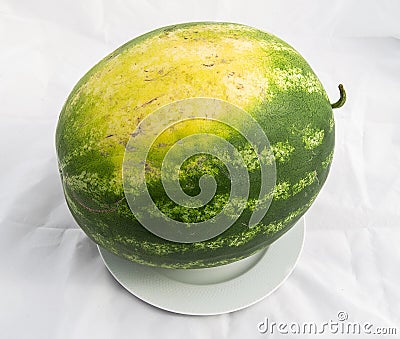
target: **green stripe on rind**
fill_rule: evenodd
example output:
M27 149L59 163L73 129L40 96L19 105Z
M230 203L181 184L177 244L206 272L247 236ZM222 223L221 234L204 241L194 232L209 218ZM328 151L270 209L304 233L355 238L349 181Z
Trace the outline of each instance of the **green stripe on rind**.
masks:
M102 236L101 232L88 234L95 242L119 256L145 265L172 268L199 268L212 267L230 263L242 259L259 251L272 243L291 228L309 208L314 201L318 193L315 193L306 204L289 213L286 217L270 223L268 225L261 223L250 229L245 229L240 233L230 235L226 237L220 236L215 239L199 243L189 244L180 244L167 242L159 244L156 244L146 240L141 241L137 241L119 236L113 242L109 236ZM122 251L121 244L136 248L138 255L133 252ZM73 208L75 201L67 196L67 201L71 208ZM74 216L79 224L84 224L80 214ZM225 254L215 255L214 251L224 249ZM251 244L251 240L256 240L260 237L262 241L253 241L253 245L243 248L243 245ZM210 253L214 253L211 257ZM157 258L156 262L153 258Z

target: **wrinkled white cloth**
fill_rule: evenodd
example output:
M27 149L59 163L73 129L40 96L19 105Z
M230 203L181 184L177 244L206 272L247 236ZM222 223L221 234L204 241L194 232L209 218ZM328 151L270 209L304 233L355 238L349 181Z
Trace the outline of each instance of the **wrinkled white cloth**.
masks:
M141 0L134 1L0 0L0 337L5 339L124 338L261 338L257 325L266 318L276 322L322 322L337 319L338 312L347 312L350 321L372 324L376 327L396 327L400 336L400 132L400 1L325 1L313 0L291 1L175 1ZM226 21L243 23L275 34L294 46L309 62L321 80L333 103L338 97L337 84L344 83L349 98L342 109L335 110L337 143L330 175L318 199L306 215L307 227L305 246L295 271L283 285L269 297L249 308L229 314L203 317L176 315L148 305L126 292L108 273L95 246L76 225L67 208L62 191L55 158L54 135L59 112L72 87L89 68L123 43L143 33L161 26L187 21ZM306 337L274 334L270 337ZM325 334L321 338L346 337ZM368 338L383 338L379 334Z

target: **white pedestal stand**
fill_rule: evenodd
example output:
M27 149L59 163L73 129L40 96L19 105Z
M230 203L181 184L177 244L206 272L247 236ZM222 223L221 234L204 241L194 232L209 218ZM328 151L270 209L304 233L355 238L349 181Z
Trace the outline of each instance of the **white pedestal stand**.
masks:
M169 269L148 267L125 260L99 247L100 254L107 268L119 283L135 296L152 305L165 310L177 313L196 315L212 315L232 312L249 306L261 300L273 292L284 282L294 269L303 247L305 231L305 222L304 217L299 220L295 226L266 249L252 256L234 263L213 268L197 269Z

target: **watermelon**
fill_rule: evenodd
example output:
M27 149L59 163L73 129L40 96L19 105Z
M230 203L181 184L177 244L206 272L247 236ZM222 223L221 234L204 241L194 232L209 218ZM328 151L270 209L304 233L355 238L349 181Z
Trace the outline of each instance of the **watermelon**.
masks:
M56 146L60 175L68 207L79 226L98 245L123 258L146 265L170 268L204 268L227 264L247 257L265 248L291 228L313 203L327 178L334 151L334 120L331 108L341 107L345 99L344 88L340 86L340 100L332 105L321 83L308 64L294 48L275 36L248 26L230 23L201 22L182 24L160 28L129 41L95 65L74 87L62 109L56 131ZM151 199L145 201L169 220L191 227L219 216L230 202L230 192L238 182L234 181L228 166L237 159L245 167L249 188L245 203L230 205L233 217L228 227L204 239L193 241L178 241L161 236L142 224L142 220L136 209L137 200L129 198L124 171L128 152L134 153L143 141L151 147L143 161L138 162L142 169L144 184L131 178L128 187L139 194L145 189ZM267 153L259 152L240 131L227 123L201 116L179 121L154 135L137 138L145 121L151 116L161 123L165 122L165 108L173 109L192 100L224 105L226 114L232 109L244 127L248 121L255 121L267 139ZM205 192L200 185L205 176L214 178L216 185L205 204L188 206L169 198L162 180L163 161L172 149L184 152L175 146L182 140L200 134L206 138L196 144L199 152L182 159L180 168L171 172L186 196L196 197ZM267 158L273 166L274 183L262 200L260 192L263 179L262 164ZM235 157L227 160L211 154L216 140L228 142L235 151ZM250 227L251 217L266 200L268 205L264 214Z

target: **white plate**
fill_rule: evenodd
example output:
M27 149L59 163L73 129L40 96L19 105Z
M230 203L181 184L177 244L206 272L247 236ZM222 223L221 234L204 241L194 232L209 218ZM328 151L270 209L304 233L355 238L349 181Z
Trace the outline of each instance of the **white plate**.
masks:
M249 306L261 300L270 294L280 286L292 272L300 255L304 243L305 225L304 217L295 226L272 244L267 249L247 258L234 263L214 268L198 269L167 269L150 267L125 260L99 247L99 251L106 266L117 281L125 288L135 296L152 305L165 310L177 313L196 315L212 315L232 312Z

